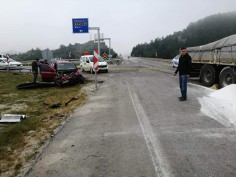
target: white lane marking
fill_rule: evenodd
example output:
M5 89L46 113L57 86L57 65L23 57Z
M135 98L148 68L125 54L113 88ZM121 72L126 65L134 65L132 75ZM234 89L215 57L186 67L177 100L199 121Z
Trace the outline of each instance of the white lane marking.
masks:
M139 130L132 130L128 131L116 132L108 132L104 134L105 137L110 136L121 136L129 134L140 133L140 127Z
M151 157L155 169L156 175L158 177L174 176L170 174L171 172L169 165L169 164L165 158L163 152L162 148L160 147L160 143L157 138L154 134L149 121L148 117L145 112L137 96L133 91L132 93L129 86L127 82L126 84L127 84L129 94L139 122L140 126L142 130L143 135Z

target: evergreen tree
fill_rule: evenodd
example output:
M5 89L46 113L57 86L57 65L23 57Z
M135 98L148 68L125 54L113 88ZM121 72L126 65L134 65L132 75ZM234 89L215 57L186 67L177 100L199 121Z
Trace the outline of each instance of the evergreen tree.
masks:
M236 33L236 12L229 12L231 13L218 14L209 16L196 22L190 23L187 28L181 31L176 32L163 38L157 38L153 40L148 44L147 43L141 44L136 45L132 50L131 55L137 57L155 57L155 53L157 52L159 58L173 58L178 52L180 47L189 47L203 45L220 39Z

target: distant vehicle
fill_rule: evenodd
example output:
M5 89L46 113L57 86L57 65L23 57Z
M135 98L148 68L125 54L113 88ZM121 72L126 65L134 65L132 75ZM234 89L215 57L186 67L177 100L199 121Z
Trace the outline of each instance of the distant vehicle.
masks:
M94 73L95 72L94 68L93 57L95 56L91 55L84 55L82 56L81 57L80 62L80 66L82 70L82 72L86 71L90 71L90 73ZM103 61L105 60L101 57L99 57L99 59L98 63L99 69L98 71L103 71L107 73L108 71L108 65L106 61Z
M7 63L2 59L0 59L0 69L7 69L8 67L8 63Z
M178 67L179 63L179 55L175 56L172 60L172 66L173 68Z
M76 64L70 63L72 62L62 60L58 60L52 65L41 63L40 66L40 72L42 79L43 82L54 82L58 85L60 86L64 85L73 84L80 82L82 83L84 82L84 78L80 73L75 65Z
M18 67L22 67L24 65L22 63L14 60L13 59L9 59L9 65L10 69L13 69ZM7 59L3 59L6 63L7 63Z
M187 48L189 54L192 58L192 70L191 75L194 75L199 76L200 80L204 86L206 86L210 87L216 83L217 83L221 86L219 87L224 87L231 84L236 84L236 34L229 36L214 42L205 45Z
M10 58L9 59L7 63L7 57L6 55L2 55L1 53L0 58L0 67L4 69L7 69L9 64L9 69L18 69L18 68L23 66L24 65L20 62L14 60Z

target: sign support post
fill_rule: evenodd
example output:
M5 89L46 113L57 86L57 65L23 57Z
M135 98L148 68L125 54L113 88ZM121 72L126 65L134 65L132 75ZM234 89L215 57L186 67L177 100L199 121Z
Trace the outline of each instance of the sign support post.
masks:
M98 64L100 53L100 27L89 27L88 22L88 18L80 18L78 19L72 19L73 34L74 33L88 33L89 30L97 30L98 36L98 50L96 53L94 50L94 60L95 58L95 53L97 57L97 66ZM99 69L94 67L93 69L95 70L95 87L97 90L97 70ZM94 64L95 66L95 61Z
M98 27L89 27L89 30L97 30L98 40L98 54L100 57L100 28ZM95 68L95 89L97 89L97 71ZM95 57L95 53L94 51L94 55ZM99 62L99 57L98 60Z
M110 61L111 57L111 38L102 38L99 40L109 40L109 57L108 57ZM95 41L97 41L96 38Z
M98 55L100 55L100 28L98 27L89 27L89 30L97 30L98 40Z
M110 61L111 56L110 58L111 54L111 38L104 38L104 40L109 40L109 57L108 57Z

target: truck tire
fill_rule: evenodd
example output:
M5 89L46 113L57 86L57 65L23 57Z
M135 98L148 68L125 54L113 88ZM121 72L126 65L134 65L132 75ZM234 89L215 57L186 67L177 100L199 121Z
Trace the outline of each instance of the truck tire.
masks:
M222 88L231 84L235 84L236 82L236 70L230 67L225 67L225 69L224 67L220 73L219 78L219 84L221 88Z
M216 71L215 67L214 67L211 65L204 65L201 70L200 75L200 80L204 86L209 87L210 87L215 84L215 83L217 79L216 75Z

